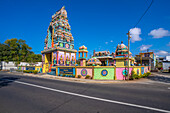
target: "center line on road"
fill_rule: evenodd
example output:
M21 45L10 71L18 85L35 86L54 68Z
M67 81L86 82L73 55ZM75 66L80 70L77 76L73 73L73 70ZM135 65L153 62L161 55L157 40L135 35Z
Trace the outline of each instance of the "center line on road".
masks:
M42 86L29 83L18 81L12 81L20 84L21 84L35 87L48 90L62 93L71 95L81 97L90 99L97 100L105 102L114 103L123 105L135 107L145 109L157 111L166 113L170 113L170 111L156 108L145 106L134 104L123 102L111 100L101 98L85 95L80 94L64 91L55 89Z

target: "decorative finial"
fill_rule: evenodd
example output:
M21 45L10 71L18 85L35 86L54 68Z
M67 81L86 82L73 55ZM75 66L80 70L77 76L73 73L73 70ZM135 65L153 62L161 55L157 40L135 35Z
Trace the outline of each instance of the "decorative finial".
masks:
M121 44L123 44L123 41L121 41Z

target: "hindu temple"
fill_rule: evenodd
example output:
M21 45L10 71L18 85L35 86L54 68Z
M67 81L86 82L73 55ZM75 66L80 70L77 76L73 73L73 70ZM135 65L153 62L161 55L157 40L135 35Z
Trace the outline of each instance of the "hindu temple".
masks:
M44 42L44 49L45 50L41 51L42 55L42 62L43 72L50 72L52 67L59 66L74 66L76 63L76 54L77 50L74 49L74 39L71 32L71 28L68 22L67 13L64 6L59 10L53 15L52 14L52 19L49 26L47 30L47 35Z

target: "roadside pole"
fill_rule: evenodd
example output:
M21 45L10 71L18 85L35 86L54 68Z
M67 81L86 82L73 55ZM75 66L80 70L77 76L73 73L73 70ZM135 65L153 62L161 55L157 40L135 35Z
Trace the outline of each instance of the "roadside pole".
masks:
M127 34L128 36L128 73L127 71L128 75L127 73L128 77L128 81L129 79L129 56L130 44L130 40L131 37L130 34L129 30Z

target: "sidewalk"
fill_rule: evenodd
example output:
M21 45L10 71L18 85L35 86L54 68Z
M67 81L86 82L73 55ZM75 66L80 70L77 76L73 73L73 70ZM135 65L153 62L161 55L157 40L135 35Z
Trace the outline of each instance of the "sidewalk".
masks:
M141 82L147 81L147 79L145 78L140 79L136 80L125 81L123 80L100 80L86 79L77 78L63 77L57 76L46 74L38 73L40 74L33 74L23 73L13 72L9 72L7 73L15 75L28 76L41 78L50 79L56 80L69 81L73 82L86 83L98 83L105 84L120 83L135 83L140 81Z
M165 77L170 78L170 73L166 73L158 72L151 72L152 74L153 75Z

